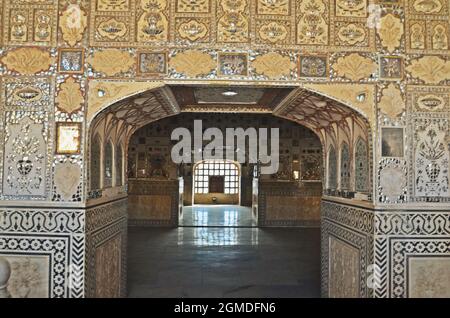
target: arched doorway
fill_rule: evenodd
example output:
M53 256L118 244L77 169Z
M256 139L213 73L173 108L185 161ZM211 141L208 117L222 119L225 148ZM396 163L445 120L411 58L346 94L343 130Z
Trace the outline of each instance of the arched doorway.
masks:
M320 141L322 149L329 149L321 155L324 169L313 169L315 165L310 163L312 168L308 173L311 180L303 180L313 182L319 175L324 182L319 191L323 193L322 206L329 204L324 200L350 200L354 199L370 201L372 178L367 163L371 162L370 129L366 119L358 112L338 102L307 90L296 88L285 89L270 93L264 92L258 97L271 95L270 101L262 105L240 106L237 111L233 103L229 106L212 103L207 106L201 103L193 104L185 99L177 99L177 87L165 87L151 91L145 92L118 102L105 109L92 121L90 135L98 134L98 127L107 134L108 129L112 129L117 142L128 146L131 135L145 125L165 117L172 116L180 112L198 113L204 111L224 113L268 113L303 125L311 130ZM285 202L294 205L299 203L298 190L282 188L268 190L260 187L256 198L258 210L258 221L260 226L287 226L283 219L268 219L268 213ZM170 206L171 216L153 225L176 225L169 220L177 219L179 198L178 193L179 183L152 187L162 195L171 197L169 203L158 205L162 208ZM325 230L323 225L327 226L328 219L322 218L322 259L329 263L330 253L347 247L338 245L341 241L350 244L350 240L329 241L329 235L340 236L333 230ZM358 262L357 269L360 279L355 286L348 286L352 292L358 289L358 296L365 295L367 288L361 287L364 276L359 274L370 261L370 246L357 246L356 252L364 254L363 263ZM101 192L102 199L120 194L124 196L133 189L131 185L127 188L105 188L98 191L91 189L92 194ZM330 295L334 287L328 285L329 276L339 277L340 273L331 268L329 273L328 266L322 267L322 276L326 283L322 282L322 289L326 289L325 294ZM293 170L288 174L294 178L298 177L300 170ZM135 177L139 177L140 170L137 166ZM305 158L310 158L312 153L305 153ZM350 259L354 260L359 256L352 254ZM230 88L220 88L225 92L229 92ZM165 176L160 170L156 176ZM93 200L101 199L93 196ZM144 187L138 187L140 192Z

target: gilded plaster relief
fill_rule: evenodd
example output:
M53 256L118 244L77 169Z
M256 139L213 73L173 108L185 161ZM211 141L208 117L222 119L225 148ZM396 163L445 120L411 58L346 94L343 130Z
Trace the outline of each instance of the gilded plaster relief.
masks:
M138 42L154 42L158 41L160 42L167 41L168 37L168 20L165 12L167 7L167 0L140 0L140 7L138 10L137 15L140 17L137 23L137 38Z
M50 1L32 2L27 3L8 0L3 3L5 11L5 20L4 37L9 45L24 45L47 46L56 45L57 2Z
M1 62L10 70L22 74L27 75L31 75L35 74L39 72L48 70L53 63L53 58L51 57L49 52L38 48L26 47L28 48L20 48L13 50L9 51L2 57Z
M297 28L297 43L304 45L327 45L329 37L328 14L329 16L328 7L323 0L307 0L297 2L299 17Z
M217 38L218 42L239 43L248 41L249 33L249 23L248 19L249 13L248 4L248 0L220 0L219 3L222 13L218 12L219 18L217 25Z
M79 164L73 163L67 161L65 162L56 164L54 171L54 185L56 189L56 193L65 201L72 201L73 197L77 194L77 190L79 186L80 182L81 172L81 168Z
M197 50L186 50L188 51L181 52L170 58L169 63L170 67L174 68L177 72L185 75L191 77L196 77L202 75L207 75L216 68L216 63L211 55Z
M365 24L361 23L348 23L350 24L342 23L338 23L337 28L337 40L336 45L349 46L358 45L362 44L365 46L367 45L366 41L368 37L368 33L366 29Z
M127 72L135 63L133 56L128 53L128 52L115 49L105 49L107 50L99 51L95 52L94 55L89 58L89 62L95 71L101 72L108 76L112 76ZM117 63L118 60L121 63Z
M331 237L329 239L329 298L355 298L359 297L359 278L360 274L359 263L360 252L357 248L337 238Z
M179 13L208 13L210 10L210 1L212 0L177 0L176 3L176 12Z
M366 17L367 13L367 0L336 0L336 16L351 17Z
M398 116L402 114L405 109L405 103L403 99L402 94L400 90L394 83L390 83L389 85L382 90L382 96L379 102L379 107L382 112L387 115L394 120Z
M0 298L45 298L49 297L49 256L2 255L0 258L0 264L3 268L8 267L9 271L5 273L2 272L2 277L0 279L0 286L3 286L3 282L6 278L6 291L2 291L4 295L0 294ZM4 274L8 277L3 277L3 273Z
M305 84L304 87L324 94L334 99L352 107L358 110L368 119L371 124L375 124L375 89L374 85L364 84Z
M205 39L208 34L209 30L208 26L207 21L202 22L201 20L191 19L178 19L179 23L177 27L178 34L181 39L185 39L194 42L203 39Z
M335 64L332 65L332 67L338 76L344 77L354 81L358 81L362 79L367 78L376 73L377 67L376 63L372 59L362 56L357 53L351 53L351 54L338 58Z
M442 2L446 0L413 0L415 1L411 1L411 6L413 10L417 13L428 14L439 14L445 6Z
M425 84L438 84L443 81L450 79L450 61L447 61L437 56L425 56L420 58L412 60L411 64L405 69L410 72L412 76L421 80L425 82Z
M74 3L70 3L60 16L59 23L59 28L61 29L62 35L63 40L67 42L71 46L77 45L76 44L83 39L83 33L87 26L87 16L84 10L78 4Z
M443 257L411 257L409 260L409 297L416 298L450 298L450 287L444 278L450 277L450 259Z
M69 115L79 110L84 102L84 98L80 90L80 84L76 82L76 80L72 77L68 77L65 82L60 85L59 91L55 100L57 106L60 110L65 112Z
M390 13L381 18L380 23L380 28L378 29L378 33L381 39L381 42L384 48L385 46L389 52L393 52L397 48L400 46L400 42L402 37L404 33L404 28L401 19Z
M256 73L266 76L271 79L278 79L284 76L290 76L291 72L295 69L296 63L292 62L289 56L283 56L277 53L266 53L268 54L261 55L255 58L255 59L251 64L255 69Z
M450 195L449 188L449 148L445 141L446 136L448 133L448 120L430 119L415 119L414 150L415 157L414 161L415 181L415 192L416 196L436 197L445 197Z
M275 0L277 1L269 0L257 0L257 14L264 15L288 15L290 11L289 5L290 6L289 0Z
M93 81L89 82L88 99L88 108L86 117L88 121L91 121L96 114L105 107L110 105L115 102L126 97L142 92L147 91L164 86L163 82L142 82L136 81L132 82L116 81L102 82L104 81Z
M96 21L97 37L98 35L97 41L130 41L129 34L129 30L127 25L128 21L125 17L110 17L96 16Z
M41 122L47 118L40 118L38 114L20 116L19 114L9 113L9 119L6 126L7 135L4 148L3 185L3 194L14 196L45 196L46 192L46 152L47 140L45 139L46 131L45 125Z
M409 106L413 112L450 112L450 90L444 87L430 86L411 86L411 84L408 88L408 102Z
M267 20L258 20L257 23L258 37L259 35L260 42L264 43L277 44L287 44L290 39L290 30L291 26L289 21Z

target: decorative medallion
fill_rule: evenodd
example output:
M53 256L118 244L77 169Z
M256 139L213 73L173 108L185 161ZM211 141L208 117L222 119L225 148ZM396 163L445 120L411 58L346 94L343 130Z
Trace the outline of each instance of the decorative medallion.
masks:
M300 55L299 60L299 73L300 77L313 77L311 78L319 77L323 77L321 78L327 77L328 69L327 56L306 56Z
M394 83L390 83L387 87L382 90L382 96L379 103L379 107L381 111L393 119L402 114L405 109L404 105L405 105L400 89L398 89Z
M450 61L446 61L440 57L436 56L425 56L418 59L414 59L408 67L406 68L408 72L410 72L412 76L421 80L428 84L437 84L442 81L450 79Z
M224 76L248 76L248 61L246 53L219 53L218 57L218 61L219 65L218 74Z
M113 17L104 19L103 17L98 17L103 19L98 25L96 28L97 30L99 35L104 38L111 40L115 40L121 38L122 38L127 34L128 30L127 25L121 20L116 19L116 17Z
M401 19L390 13L381 18L380 23L380 27L378 31L381 40L381 44L388 49L388 51L392 52L400 46L400 41L402 37L404 32L404 28Z
M331 66L338 76L345 77L352 80L357 81L369 77L376 72L377 66L372 59L362 56L356 53L352 53L346 56L338 58L337 62Z
M81 168L78 164L67 161L65 162L56 164L54 171L54 184L56 191L61 197L65 201L71 201L72 197L76 194L79 183L80 185Z
M82 10L78 4L70 4L65 11L61 14L59 22L59 26L61 30L63 36L63 40L67 42L70 46L74 46L77 42L82 41L83 33L87 25L87 18L86 13Z
M84 54L83 49L60 49L59 52L58 71L62 73L79 73L77 74L83 73L84 63Z
M138 74L145 75L161 75L167 73L167 54L163 52L138 52Z
M83 95L80 90L80 84L76 82L74 78L68 77L65 82L60 85L59 92L55 100L59 109L69 114L73 113L80 109L84 101Z
M38 48L26 47L28 48L19 48L14 50L8 51L1 61L8 69L25 75L30 75L35 74L41 71L45 71L49 69L53 62L53 58L51 57L49 52Z
M285 76L289 77L292 70L295 69L296 64L292 62L288 56L283 56L277 53L273 53L271 52L257 57L252 61L252 65L255 69L256 73L264 75L271 79L278 79Z
M106 49L104 50L95 52L93 56L89 58L89 62L95 71L101 72L108 76L112 76L120 73L124 73L130 70L130 69L134 64L134 58L130 53L116 49ZM117 62L120 61L120 63Z
M169 62L170 66L174 68L178 72L186 75L190 77L196 77L202 75L207 75L216 68L216 64L212 56L207 53L195 50L188 50L179 53L172 57Z
M178 32L180 36L182 39L186 39L193 42L200 39L204 38L208 33L208 28L205 24L201 23L196 20L192 19L181 23L178 28Z

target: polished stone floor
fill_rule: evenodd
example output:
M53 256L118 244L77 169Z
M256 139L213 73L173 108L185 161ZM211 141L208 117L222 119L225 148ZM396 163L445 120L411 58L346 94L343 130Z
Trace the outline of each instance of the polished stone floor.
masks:
M147 228L131 227L129 231L128 266L128 289L129 297L229 297L233 298L246 297L320 297L320 230L311 228L272 228L264 229L240 227L180 227L176 229L164 228Z
M250 207L235 205L197 205L193 206L187 206L183 207L183 214L179 221L180 226L241 226L245 227L256 226L256 223L252 216L252 212Z

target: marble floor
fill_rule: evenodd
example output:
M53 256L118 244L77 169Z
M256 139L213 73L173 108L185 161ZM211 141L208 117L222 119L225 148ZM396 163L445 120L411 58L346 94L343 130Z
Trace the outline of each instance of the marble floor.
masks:
M228 297L232 298L247 297L320 297L320 228L266 228L262 229L247 227L190 227L168 228L154 228L130 227L129 232L128 247L128 297Z
M194 206L187 206L183 207L183 214L179 221L179 226L240 226L247 227L256 226L256 222L253 218L251 208L237 205L196 205Z

